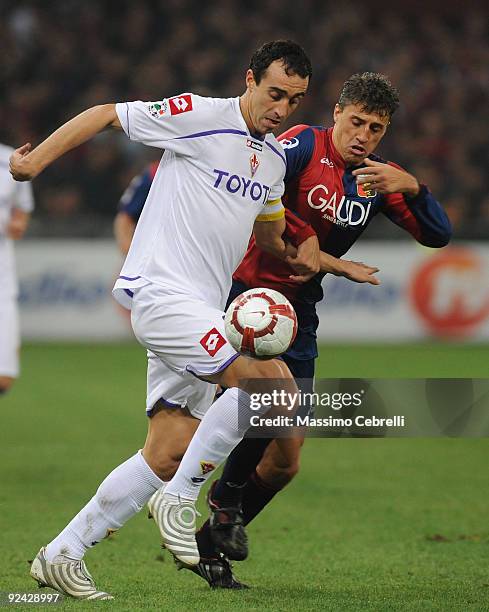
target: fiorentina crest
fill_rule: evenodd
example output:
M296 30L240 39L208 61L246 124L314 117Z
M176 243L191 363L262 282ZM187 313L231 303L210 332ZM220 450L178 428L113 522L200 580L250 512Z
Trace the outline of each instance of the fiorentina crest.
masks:
M258 158L255 153L253 153L250 158L250 165L251 175L253 178L260 164L260 162Z
M200 465L203 476L204 475L214 470L216 466L213 463L205 461L200 461Z

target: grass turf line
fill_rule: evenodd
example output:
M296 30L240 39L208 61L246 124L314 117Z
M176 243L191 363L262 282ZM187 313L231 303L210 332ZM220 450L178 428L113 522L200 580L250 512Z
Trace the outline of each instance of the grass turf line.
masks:
M248 529L252 545L250 560L235 566L237 575L255 587L248 592L214 592L190 572L176 572L169 554L159 555L157 528L140 513L122 531L87 554L87 563L100 588L110 590L117 600L96 605L114 609L229 610L489 610L489 533L487 525L487 440L342 439L316 440L306 440L300 475ZM143 443L146 427L144 413L145 353L136 345L30 345L23 348L23 373L12 393L0 401L2 413L1 476L2 554L0 558L0 589L4 591L36 591L36 584L29 578L27 560L65 525L90 497L106 474ZM403 346L322 346L318 376L402 377L407 376L487 376L488 346L407 345ZM58 609L88 609L95 605L67 600Z

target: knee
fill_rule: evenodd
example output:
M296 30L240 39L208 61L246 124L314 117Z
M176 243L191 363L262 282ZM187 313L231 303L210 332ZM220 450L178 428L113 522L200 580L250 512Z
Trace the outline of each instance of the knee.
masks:
M10 390L15 380L14 378L6 376L0 376L0 394L6 393L6 392Z
M249 393L270 393L274 392L292 394L295 398L298 391L295 381L287 365L282 360L272 359L274 360L264 361L254 360L253 364L247 377L244 389ZM283 397L290 397L289 394Z
M283 360L276 359L272 359L270 360L254 360L253 365L254 373L257 378L282 379L293 379L292 375L288 367Z
M269 486L277 490L284 488L288 484L289 484L298 473L300 469L300 462L298 457L288 462L283 462L279 463L271 460L262 461L257 468L257 472L260 478Z
M300 469L299 460L285 466L276 466L275 468L274 479L277 485L282 488L289 484L298 473Z
M218 375L209 378L210 380L228 388L238 388L249 393L269 391L275 388L283 389L287 391L298 391L293 377L288 367L284 361L279 359L264 360L254 359L249 359L240 356L234 362ZM273 381L271 385L269 381Z
M184 416L180 409L158 411L150 420L148 434L142 452L144 459L156 475L164 481L169 481L174 475L198 425L199 421L191 417Z
M145 460L154 473L162 480L166 482L172 479L178 468L184 452L173 452L169 449L163 448L158 449L153 446L145 446L143 449L143 455Z

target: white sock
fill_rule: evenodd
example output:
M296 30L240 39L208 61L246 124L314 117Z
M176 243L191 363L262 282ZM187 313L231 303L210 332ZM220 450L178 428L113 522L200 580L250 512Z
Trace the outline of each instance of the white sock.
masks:
M135 455L113 470L100 485L95 495L54 540L47 545L45 554L48 562L67 561L63 557L77 560L82 559L87 549L93 546L112 532L120 528L127 520L140 511L152 494L165 483L153 472L146 462L140 450Z
M215 470L228 456L235 447L242 439L250 426L250 417L257 412L250 409L250 396L245 392L236 388L229 388L215 401L204 416L191 441L176 473L166 487L165 493L193 500L197 499L202 485Z

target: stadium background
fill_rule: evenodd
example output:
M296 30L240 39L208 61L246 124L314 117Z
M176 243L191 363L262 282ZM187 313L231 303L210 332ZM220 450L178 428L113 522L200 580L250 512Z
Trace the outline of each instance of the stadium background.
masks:
M489 326L489 250L486 239L489 228L487 109L489 105L489 13L474 2L464 2L465 11L448 2L364 5L304 0L299 4L275 0L198 2L187 0L83 3L72 1L46 3L4 0L0 7L0 89L0 141L15 146L30 140L34 145L65 120L92 104L129 99L157 99L185 91L228 97L243 91L243 75L251 52L267 39L290 37L302 43L313 58L314 75L308 97L289 123L328 124L341 83L354 71L385 71L401 92L401 106L379 150L384 157L397 161L427 183L445 206L454 227L453 245L439 253L414 245L406 235L381 218L374 221L351 255L380 267L381 288L359 286L328 278L326 300L322 308L320 376L369 377L487 377ZM487 609L487 478L480 470L487 461L487 440L310 440L306 445L301 476L250 529L254 555L237 573L260 587L245 595L206 593L199 583L155 562L155 533L140 516L107 546L99 546L88 561L92 571L132 609L150 608L163 600L179 610L178 593L185 589L188 607L272 609ZM118 199L131 178L160 152L130 143L120 134L106 133L60 160L33 182L37 207L28 235L17 248L24 341L22 376L10 396L2 401L2 502L6 554L0 568L0 589L30 590L23 563L67 521L106 473L143 440L144 353L132 340L127 320L109 299L110 286L121 262L111 232ZM129 585L138 585L137 597Z

